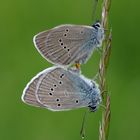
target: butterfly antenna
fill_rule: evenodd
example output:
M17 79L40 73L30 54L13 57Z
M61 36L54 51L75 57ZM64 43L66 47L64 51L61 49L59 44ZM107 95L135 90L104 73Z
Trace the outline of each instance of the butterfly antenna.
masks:
M87 109L84 114L81 128L80 133L81 138L84 139L85 137L85 126L86 118L88 111Z
M96 19L96 12L98 1L99 0L94 0L93 9L92 19L95 23Z

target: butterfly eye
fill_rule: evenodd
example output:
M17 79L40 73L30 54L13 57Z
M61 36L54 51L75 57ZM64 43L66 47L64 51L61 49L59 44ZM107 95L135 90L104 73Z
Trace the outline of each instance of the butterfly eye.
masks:
M94 25L97 27L100 27L99 23L98 23Z
M95 112L97 110L97 106L89 106L89 107L91 111L91 112Z
M100 23L98 22L93 25L91 26L93 27L97 30L100 26Z

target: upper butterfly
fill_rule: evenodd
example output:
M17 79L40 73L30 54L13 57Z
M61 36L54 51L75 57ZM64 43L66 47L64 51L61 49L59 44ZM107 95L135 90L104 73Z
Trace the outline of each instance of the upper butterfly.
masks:
M75 25L67 24L58 26L49 30L42 32L34 36L34 43L37 49L44 58L50 62L56 65L68 66L77 63L81 64L86 63L86 62L90 57L92 54L94 49L100 47L104 38L104 29L99 22L96 22L93 26Z

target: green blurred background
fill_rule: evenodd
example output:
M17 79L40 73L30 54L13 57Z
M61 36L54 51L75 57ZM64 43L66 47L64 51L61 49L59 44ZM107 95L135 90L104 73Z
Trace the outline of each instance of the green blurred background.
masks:
M0 106L0 140L73 140L80 140L79 132L83 115L86 109L81 109L64 112L52 112L44 109L32 107L25 104L21 101L22 92L25 86L30 79L39 72L46 68L52 66L46 60L42 58L33 45L32 39L35 34L42 31L64 23L81 24L91 25L92 23L93 0L4 0L0 2L0 62L1 66L0 71L0 99L1 97ZM110 13L110 23L113 29L113 42L111 59L108 71L108 83L111 96L111 109L112 113L110 129L109 140L125 140L140 139L140 73L140 47L139 42L140 32L139 28L140 22L140 7L139 9L140 1L132 1L112 0L112 5ZM99 122L101 119L101 108L95 113L90 113L88 116L86 128L86 140L98 140L98 135ZM96 51L94 55L87 64L82 66L83 74L92 79L98 70L99 55Z

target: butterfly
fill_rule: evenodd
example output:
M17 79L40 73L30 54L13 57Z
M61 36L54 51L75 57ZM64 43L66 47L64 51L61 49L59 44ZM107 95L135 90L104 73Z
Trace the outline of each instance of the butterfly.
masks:
M91 56L93 52L95 49L100 47L104 38L104 29L100 23L101 22L96 22L93 26L77 25L66 24L58 26L46 31L41 32L34 36L33 42L34 42L36 48L43 57L48 61L56 65L67 66L69 66L75 64L82 64L86 63Z
M85 77L81 74L74 71L70 69L59 67L61 66L55 66L48 68L38 74L33 78L31 80L27 85L24 90L22 96L22 101L28 104L33 106L45 108L54 111L62 111L79 108L86 107L87 107L92 111L96 111L98 107L102 100L100 94L100 90L97 83Z

